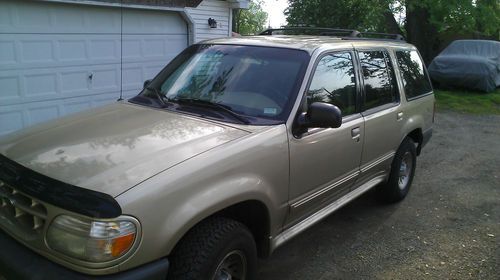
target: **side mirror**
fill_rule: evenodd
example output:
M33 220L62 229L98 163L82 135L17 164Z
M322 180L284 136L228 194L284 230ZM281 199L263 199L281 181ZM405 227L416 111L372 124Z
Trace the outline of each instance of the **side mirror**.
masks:
M341 126L342 122L342 114L340 109L336 106L328 103L318 102L313 102L309 107L307 113L303 113L299 116L298 121L298 125L302 128L337 128Z
M144 81L143 85L143 89L147 88L150 84L152 81L153 80L149 79L145 81Z

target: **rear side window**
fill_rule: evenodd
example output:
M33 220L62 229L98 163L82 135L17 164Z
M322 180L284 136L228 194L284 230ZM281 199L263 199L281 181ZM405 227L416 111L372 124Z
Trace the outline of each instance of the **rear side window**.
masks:
M417 51L413 50L411 51L397 51L396 54L398 66L402 75L402 78L406 97L409 99L413 98L429 93L432 89L428 78L427 73L424 69L423 63L419 56Z
M326 102L337 106L341 111L343 116L347 116L356 112L356 86L354 72L354 67L351 52L339 52L337 53L332 53L325 56L318 62L310 87L307 93L308 104L315 102Z
M364 82L364 89L365 89L363 110L365 110L399 101L396 81L394 78L394 72L388 56L387 52L383 51L360 51L359 56Z

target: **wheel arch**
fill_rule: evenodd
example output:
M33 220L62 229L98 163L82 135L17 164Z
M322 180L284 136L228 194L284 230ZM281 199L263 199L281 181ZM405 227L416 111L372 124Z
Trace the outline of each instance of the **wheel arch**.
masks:
M193 218L195 222L191 221L184 231L170 251L174 253L177 246L191 230L207 219L215 217L222 217L238 221L247 227L251 233L256 243L258 255L260 257L266 257L270 255L270 238L271 220L269 208L267 207L265 203L257 199L248 199L233 204L214 211L210 214L203 217L198 216Z
M416 150L417 156L420 155L422 147L423 139L423 133L421 128L416 128L408 133L407 136L409 138L413 140L417 145Z

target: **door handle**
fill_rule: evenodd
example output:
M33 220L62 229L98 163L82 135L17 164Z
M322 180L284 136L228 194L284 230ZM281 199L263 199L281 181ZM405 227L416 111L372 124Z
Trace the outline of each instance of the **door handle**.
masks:
M397 121L401 121L403 119L404 113L402 112L398 112L397 115Z
M351 133L352 139L356 141L357 142L361 141L360 140L360 128L358 127L351 129Z

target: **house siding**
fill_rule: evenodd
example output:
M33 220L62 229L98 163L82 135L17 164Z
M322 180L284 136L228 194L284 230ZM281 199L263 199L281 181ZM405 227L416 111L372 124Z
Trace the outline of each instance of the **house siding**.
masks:
M194 22L194 43L204 40L216 38L227 37L231 35L231 3L227 1L213 0L205 0L196 8L186 8L186 11ZM217 28L210 28L208 24L208 19L213 17L217 22Z

